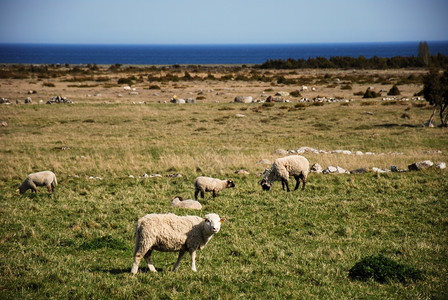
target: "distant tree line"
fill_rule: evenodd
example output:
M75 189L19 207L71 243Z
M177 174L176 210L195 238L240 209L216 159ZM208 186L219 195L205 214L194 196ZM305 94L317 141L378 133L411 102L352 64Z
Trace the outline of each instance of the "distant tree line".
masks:
M448 67L448 56L439 53L436 55L427 55L418 57L412 56L405 57L401 56L397 56L389 58L375 56L371 58L367 58L363 56L356 57L340 56L331 57L328 59L325 57L319 57L304 59L296 59L290 58L285 60L279 59L270 59L260 65L256 65L255 68L266 69L303 69L307 68L316 69L386 69L411 68L420 68L430 66L436 68L444 68Z

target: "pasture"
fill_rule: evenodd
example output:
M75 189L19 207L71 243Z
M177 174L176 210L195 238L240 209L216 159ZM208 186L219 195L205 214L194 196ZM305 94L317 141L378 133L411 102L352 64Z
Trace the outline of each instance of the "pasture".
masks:
M405 170L409 164L424 160L448 162L448 133L446 129L422 127L431 113L430 107L412 102L394 102L388 105L376 100L357 100L349 103L298 106L294 103L277 103L273 105L205 102L181 105L171 104L87 103L42 105L4 105L0 107L0 119L8 122L8 126L0 128L0 215L0 298L5 299L29 298L128 299L235 299L446 299L448 295L448 182L446 170L433 169L407 173L310 174L305 191L284 192L277 181L269 192L261 191L259 175L268 165L261 162L283 156L276 153L277 149L297 149L304 146L327 150L339 149L376 153L372 155L321 154L305 153L311 165L318 162L323 168L331 165L350 170L365 167L390 168L391 164ZM170 272L178 254L153 252L154 265L162 272L151 273L142 261L138 275L131 275L135 222L147 213L204 214L214 212L227 219L220 231L196 257L198 273L191 272L189 255L185 255L178 272ZM348 270L363 257L380 254L422 271L423 280L379 283L373 280L359 281L348 279ZM208 192L201 212L170 208L173 197L193 198L193 179L200 175L234 179L236 188L223 190L214 200ZM47 169L56 172L59 184L52 196L42 187L37 194L18 195L15 191L28 173ZM145 174L161 174L162 177L138 178ZM240 168L248 171L250 175L234 174ZM176 172L183 177L167 177Z

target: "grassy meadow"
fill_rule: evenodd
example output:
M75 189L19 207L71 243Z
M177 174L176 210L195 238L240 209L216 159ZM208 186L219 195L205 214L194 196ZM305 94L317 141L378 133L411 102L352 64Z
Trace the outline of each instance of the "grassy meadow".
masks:
M432 169L416 172L379 174L375 173L334 175L310 174L305 191L284 192L278 181L268 193L261 190L259 174L269 165L261 163L281 156L276 149L297 149L304 146L327 150L371 151L376 155L304 154L312 164L318 163L324 168L333 165L349 170L365 167L390 168L391 164L405 170L409 164L424 160L448 162L448 133L446 129L422 127L433 110L428 106L414 101L385 103L377 100L356 100L322 105L287 103L268 105L260 103L244 104L208 101L185 105L151 103L136 105L127 102L107 103L91 101L74 104L32 105L0 105L0 120L8 121L8 127L0 127L0 298L5 299L75 298L82 299L235 299L448 299L448 182L446 170ZM153 252L153 262L159 273L151 273L142 261L138 275L131 275L135 222L147 213L204 214L214 212L227 219L220 231L196 257L198 273L191 272L191 259L186 254L177 273L170 270L177 259L176 253ZM348 270L365 256L381 254L421 271L422 280L391 281L384 283L350 280ZM200 175L233 179L237 187L221 191L214 200L208 192L201 212L170 208L170 202L176 195L191 199L194 193L193 180ZM48 170L56 172L59 184L54 195L48 195L45 188L40 188L38 194L14 192L29 172ZM162 174L162 177L138 178L145 174ZM249 175L235 174L238 169L248 170ZM267 87L252 87L260 93ZM166 177L179 172L183 177ZM3 90L10 83L2 83Z

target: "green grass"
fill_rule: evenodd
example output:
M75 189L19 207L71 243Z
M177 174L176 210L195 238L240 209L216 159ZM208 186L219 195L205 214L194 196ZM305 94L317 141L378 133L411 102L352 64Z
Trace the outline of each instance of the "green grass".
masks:
M262 159L274 160L276 148L296 149L302 146L331 150L340 149L380 152L404 152L400 155L352 156L340 154L305 154L312 164L318 161L322 166L337 165L349 169L374 166L386 168L393 164L403 169L413 162L426 159L447 162L447 130L420 127L430 114L429 110L413 107L408 112L413 118L404 121L400 116L405 108L378 104L368 106L373 116L361 115L366 108L357 103L348 107L334 104L289 111L276 106L256 112L247 108L244 119L233 117L242 108L262 105L228 104L162 105L150 104L145 106L84 104L71 106L63 105L1 106L0 117L10 125L1 129L0 173L0 295L1 299L72 298L90 299L133 298L166 299L398 299L447 299L448 237L448 180L444 169L405 173L342 175L310 175L305 191L283 192L278 181L268 193L261 190L259 173L266 167L257 163ZM135 222L146 213L204 214L214 212L227 219L221 230L197 256L197 274L190 270L190 258L186 255L177 273L170 272L178 254L153 252L154 265L163 272L152 274L142 262L137 276L131 275ZM421 272L421 279L404 283L397 281L379 283L373 280L361 281L349 279L349 270L364 257L381 255ZM237 188L224 190L214 200L208 192L201 212L170 208L173 196L193 197L193 179L200 175L232 177ZM17 195L14 191L28 173L45 169L55 170L59 183L55 194L47 195L43 187L38 194ZM182 173L182 178L137 178L144 173L165 175L174 172ZM242 168L248 170L251 175L238 175L233 172ZM442 154L424 154L428 150L442 150ZM89 180L87 176L101 176L103 180Z

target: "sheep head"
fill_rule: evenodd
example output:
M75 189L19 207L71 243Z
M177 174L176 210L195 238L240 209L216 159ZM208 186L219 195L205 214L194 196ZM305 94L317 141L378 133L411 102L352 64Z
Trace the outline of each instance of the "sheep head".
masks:
M234 180L228 179L227 178L227 183L226 188L231 188L235 187L235 185L233 181Z

